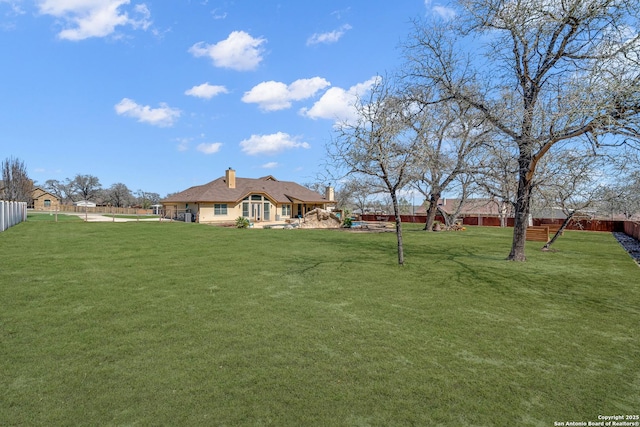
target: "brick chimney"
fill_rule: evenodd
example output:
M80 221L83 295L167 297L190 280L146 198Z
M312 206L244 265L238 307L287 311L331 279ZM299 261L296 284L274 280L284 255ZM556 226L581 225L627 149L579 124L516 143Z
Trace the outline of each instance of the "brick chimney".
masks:
M236 188L236 178L235 169L234 171L231 167L226 170L226 175L225 173L226 179L227 187L232 189Z

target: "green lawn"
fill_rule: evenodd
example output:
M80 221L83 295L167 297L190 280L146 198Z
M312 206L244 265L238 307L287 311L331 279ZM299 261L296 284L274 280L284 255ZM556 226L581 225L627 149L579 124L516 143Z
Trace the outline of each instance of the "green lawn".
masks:
M394 233L372 234L325 230L244 230L178 223L102 223L29 221L0 233L0 425L332 426L530 426L553 426L555 421L598 421L598 415L636 414L640 413L640 270L610 234L567 231L554 246L557 252L539 252L540 242L528 246L528 263L505 262L510 246L510 230L470 227L464 232L423 234L418 225L405 228L406 266L397 266Z
M27 215L27 220L30 221L64 222L69 221L80 222L84 220L76 215L69 215L60 213L50 212L38 212L30 211Z

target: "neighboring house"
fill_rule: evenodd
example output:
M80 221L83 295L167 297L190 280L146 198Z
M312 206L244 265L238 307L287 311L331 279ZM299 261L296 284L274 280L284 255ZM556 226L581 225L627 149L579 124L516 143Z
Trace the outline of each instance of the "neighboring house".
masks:
M39 187L35 187L32 192L32 205L31 207L35 210L56 210L56 211L60 209L60 202L59 198L45 190Z
M490 216L501 217L499 216L509 217L513 216L511 206L507 203L501 203L495 200L489 199L468 199L464 200L462 207L459 213L461 217L470 216ZM456 211L461 202L460 199L445 198L438 201L438 207L446 213L451 214ZM416 215L425 215L427 210L426 204L416 209Z
M492 199L485 199L479 198L477 199L467 199L462 202L462 208L460 212L461 216L486 216L509 217L513 217L513 210L511 205L506 202L502 202ZM453 213L461 203L461 199L452 199L441 199L438 203L439 207L448 214Z
M40 187L32 187L31 194L31 200L27 202L28 208L36 210L59 210L60 206L60 202L59 198L45 190ZM0 180L0 200L2 200L5 187L4 182Z
M282 221L304 215L315 208L330 209L337 203L333 200L333 189L329 187L325 196L311 190L294 182L280 181L271 176L254 179L248 178L237 178L235 170L229 168L224 176L203 185L195 186L181 192L171 195L162 201L165 216L173 218L184 218L185 214L191 214L195 221L203 223L228 222L232 221L241 216L254 221Z

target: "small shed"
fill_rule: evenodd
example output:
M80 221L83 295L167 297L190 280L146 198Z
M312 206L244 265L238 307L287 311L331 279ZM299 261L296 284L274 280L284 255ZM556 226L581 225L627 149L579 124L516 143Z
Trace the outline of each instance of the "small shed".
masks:
M75 202L74 201L74 206L83 207L92 207L92 208L96 207L96 203L91 201L83 200Z

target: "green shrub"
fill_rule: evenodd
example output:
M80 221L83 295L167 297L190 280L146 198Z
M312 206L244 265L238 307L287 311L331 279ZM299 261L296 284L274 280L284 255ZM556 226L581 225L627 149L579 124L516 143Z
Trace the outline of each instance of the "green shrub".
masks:
M235 224L237 228L249 228L250 224L250 223L249 219L241 216L236 219Z

